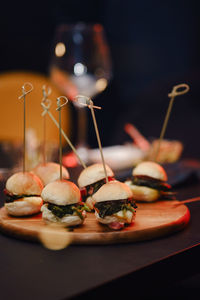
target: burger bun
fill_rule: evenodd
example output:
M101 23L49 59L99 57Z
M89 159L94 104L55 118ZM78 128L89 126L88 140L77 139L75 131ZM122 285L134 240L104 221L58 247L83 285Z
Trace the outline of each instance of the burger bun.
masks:
M133 222L135 218L135 213L132 212L127 210L125 214L121 211L117 212L117 213L110 216L106 216L103 218L100 217L97 211L95 211L95 216L97 220L98 221L103 224L107 224L107 225L114 222L120 222L124 223L129 224Z
M160 194L158 190L154 189L144 186L133 185L131 181L126 181L125 184L127 184L130 188L132 192L133 198L135 201L152 202L158 200L158 199L160 196Z
M167 181L167 175L163 167L157 163L149 161L145 161L145 162L140 163L133 169L133 173L132 171L133 176L146 176L159 180L163 181Z
M42 163L36 166L32 171L35 174L40 178L44 185L45 186L49 183L58 180L60 177L60 165L56 163L52 162L45 163L47 164ZM69 174L67 169L63 166L62 167L62 175L63 179L69 179Z
M120 200L127 199L132 197L132 193L130 187L129 188L126 184L115 180L116 181L111 181L103 185L93 196L94 201L96 202L111 201L116 200Z
M84 169L80 174L78 180L78 184L80 188L81 188L99 181L105 178L105 174L103 164L97 163L98 164L94 164ZM114 176L113 172L111 169L107 164L106 166L107 176L112 177Z
M10 203L5 203L5 207L9 215L16 216L23 216L32 215L40 212L41 207L43 203L42 198L33 196L34 197L27 197L21 198Z
M38 176L35 175L30 172L18 172L9 177L6 183L6 187L7 191L14 195L36 195L40 196L43 188L43 185L41 181Z
M51 204L60 205L69 205L77 203L80 201L81 196L79 188L73 183L69 181L65 180L57 180L46 185L43 190L41 196L44 202L53 203Z

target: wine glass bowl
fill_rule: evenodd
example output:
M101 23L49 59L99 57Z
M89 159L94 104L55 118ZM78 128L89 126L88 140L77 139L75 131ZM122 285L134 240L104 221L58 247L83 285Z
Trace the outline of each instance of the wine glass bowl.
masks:
M90 25L82 23L68 25L64 24L59 26L56 31L53 47L53 53L50 65L50 74L52 79L66 95L71 100L78 94L82 94L89 97L93 97L105 89L111 77L111 61L108 46L105 37L103 26L99 24L94 24Z
M92 98L103 91L107 86L112 76L112 69L109 48L107 43L103 26L99 24L90 24L78 23L76 24L63 24L57 27L56 30L52 48L53 50L50 65L50 76L52 81L59 89L74 105L77 116L77 138L76 144L77 148L80 148L87 161L87 140L87 110L76 101L73 101L78 94L80 94Z

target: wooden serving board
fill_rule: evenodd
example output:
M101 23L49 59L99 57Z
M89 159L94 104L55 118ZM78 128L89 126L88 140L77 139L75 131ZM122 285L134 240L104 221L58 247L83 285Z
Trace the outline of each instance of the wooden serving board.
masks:
M68 233L66 229L66 234L70 235L73 244L107 244L116 243L133 242L153 239L176 232L183 229L188 223L190 219L190 212L186 205L174 205L179 201L160 201L153 203L144 203L138 204L135 222L121 230L115 231L108 228L108 227L97 222L93 213L88 213L86 218L84 224L75 228ZM5 233L18 238L35 241L39 241L39 234L44 227L47 226L42 219L41 214L29 217L12 217L7 214L5 208L0 208L0 230Z

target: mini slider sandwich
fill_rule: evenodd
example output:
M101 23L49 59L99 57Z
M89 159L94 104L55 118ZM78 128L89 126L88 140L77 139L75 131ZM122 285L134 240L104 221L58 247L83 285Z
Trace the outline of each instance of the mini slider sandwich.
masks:
M83 170L80 174L78 180L78 185L80 189L82 198L82 201L85 202L89 210L93 210L94 201L92 195L97 192L100 187L106 183L105 173L104 171L103 164L98 163L90 166ZM108 165L106 165L106 169L109 182L110 181L114 180L114 176L113 172Z
M59 180L52 182L45 186L43 190L41 195L44 202L44 204L41 209L43 219L48 222L53 222L62 224L65 226L73 226L77 225L82 224L86 216L86 212L84 209L84 203L80 202L81 196L79 188L73 183L69 181L63 180Z
M40 212L41 207L43 202L40 196L43 188L43 185L40 179L35 175L29 172L18 172L9 177L6 183L6 187L4 191L6 198L5 203L5 207L8 213L9 214L15 216L25 216L34 214Z
M174 193L171 192L171 186L165 182L168 180L167 175L163 167L157 163L149 161L146 161L139 164L134 168L132 173L133 177L132 180L127 180L125 183L132 189L133 196L136 201L151 202L158 200L160 198L170 199L174 199Z
M46 163L41 163L36 166L32 171L35 174L40 178L44 185L45 186L49 183L58 180L60 177L60 165L54 162L48 162ZM68 170L64 167L62 165L62 173L63 179L69 179L69 175Z
M137 207L134 202L131 190L127 185L121 182L117 181L113 181L103 185L93 196L95 202L94 206L95 212L96 217L99 222L108 225L112 229L117 230L123 228L125 224L129 224L133 222L135 218L136 210Z

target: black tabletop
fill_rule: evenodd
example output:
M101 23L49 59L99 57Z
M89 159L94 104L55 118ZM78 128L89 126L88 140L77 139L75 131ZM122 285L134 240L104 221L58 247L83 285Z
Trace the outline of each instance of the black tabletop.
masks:
M99 295L104 292L112 290L113 295L118 290L120 285L125 292L135 289L141 294L145 292L147 286L154 288L157 283L169 277L175 280L177 276L181 276L186 273L191 272L198 266L198 261L195 266L194 260L196 254L195 249L199 251L200 235L200 202L188 204L191 214L191 220L188 226L183 230L177 233L154 240L134 243L102 246L70 246L64 250L56 251L52 251L45 248L39 244L16 239L0 234L0 299L38 299L65 299L73 297L80 297L92 295ZM177 189L178 195L178 199L183 200L200 194L200 186L198 181L192 180ZM171 272L170 276L166 276L166 272ZM148 281L144 282L148 277Z

